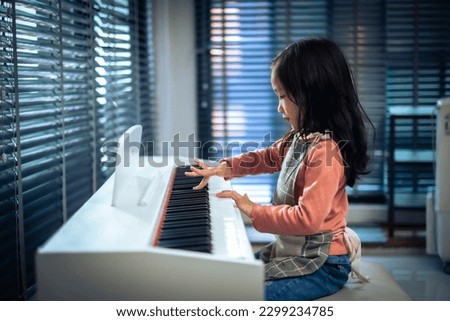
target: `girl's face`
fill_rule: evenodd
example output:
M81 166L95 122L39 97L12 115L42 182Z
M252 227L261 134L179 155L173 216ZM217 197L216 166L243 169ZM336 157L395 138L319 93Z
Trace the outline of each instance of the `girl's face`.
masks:
M290 124L293 130L298 131L300 130L299 126L300 108L292 101L289 98L277 76L275 71L276 70L272 71L271 79L272 87L279 100L277 111L282 114L283 118Z

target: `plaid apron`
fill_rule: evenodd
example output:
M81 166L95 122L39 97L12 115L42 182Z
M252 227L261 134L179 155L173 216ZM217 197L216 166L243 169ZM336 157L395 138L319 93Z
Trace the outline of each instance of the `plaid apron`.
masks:
M327 260L331 242L334 235L330 232L322 232L311 235L275 235L276 241L265 246L260 252L260 257L265 263L265 276L266 280L298 276L310 274L319 269ZM315 142L306 142L299 139L296 135L284 159L273 198L272 205L279 205L283 204L292 205L297 205L294 195L294 190L295 184L299 171L304 164L303 162L311 146Z

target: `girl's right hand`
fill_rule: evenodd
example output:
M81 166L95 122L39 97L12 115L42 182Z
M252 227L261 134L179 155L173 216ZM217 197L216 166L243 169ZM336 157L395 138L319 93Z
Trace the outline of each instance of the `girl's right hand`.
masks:
M191 172L185 172L185 175L191 177L197 177L201 176L203 177L202 181L192 189L197 190L204 188L207 184L209 180L209 177L213 176L226 177L226 178L231 177L232 173L231 168L226 162L223 162L219 165L215 167L209 167L203 162L201 160L195 159L195 161L200 167L200 169L190 166Z

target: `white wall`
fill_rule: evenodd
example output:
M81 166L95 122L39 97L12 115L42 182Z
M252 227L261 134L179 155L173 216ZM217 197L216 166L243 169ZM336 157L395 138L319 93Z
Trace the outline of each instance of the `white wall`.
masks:
M187 148L175 149L169 145L168 153L161 149L161 144L165 142L170 144L174 139L175 135L179 134L180 141L187 142L190 135L192 141L197 135L196 80L195 24L195 6L193 0L151 0L153 7L153 16L155 37L156 99L158 117L157 130L157 153L173 155L187 156Z

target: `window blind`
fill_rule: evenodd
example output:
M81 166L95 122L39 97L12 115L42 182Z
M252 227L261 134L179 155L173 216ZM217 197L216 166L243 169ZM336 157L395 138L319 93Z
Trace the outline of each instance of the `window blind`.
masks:
M101 167L102 157L101 148L106 141L115 141L131 124L142 123L147 140L152 137L153 103L152 66L149 62L151 39L147 35L151 12L146 2L130 0L19 0L0 2L2 32L0 36L2 50L0 136L0 197L1 258L0 299L26 299L35 292L35 250L92 195L114 169Z
M395 149L401 149L432 150L435 136L435 121L432 117L438 99L450 96L450 26L447 18L450 14L450 1L428 1L418 0L412 1L390 0L386 4L386 98L389 113L408 113L409 110L431 115L428 119L397 119ZM397 164L393 185L397 192L417 192L425 194L430 186L434 186L434 169L431 163L419 163L415 164Z
M19 257L16 219L20 214L16 212L16 199L15 190L16 174L15 170L18 165L13 156L15 156L14 147L16 143L14 127L16 127L15 121L17 112L14 108L17 97L15 89L16 85L14 59L16 53L12 50L14 41L13 32L15 28L13 24L13 4L5 2L0 2L0 22L1 32L0 45L1 53L0 58L1 62L0 67L0 102L1 106L0 123L1 137L1 148L0 152L2 157L0 164L0 231L0 251L1 255L0 266L0 270L2 274L8 276L0 278L0 292L4 298L17 296L18 276L20 271L15 267Z
M155 66L153 40L153 24L151 23L152 11L152 1L137 1L130 9L131 16L134 17L134 22L131 26L131 32L133 60L133 85L136 87L137 93L136 92L139 122L147 125L142 128L142 143L150 142L155 139L154 125L156 122L156 114L154 109L155 95ZM143 152L148 155L152 155L154 151L152 146L146 145Z
M370 173L362 177L352 189L348 188L350 200L357 201L373 201L384 200L384 185L383 181L385 168L385 135L384 131L386 114L385 75L385 45L384 0L367 1L341 0L330 3L330 19L329 34L343 50L351 66L355 83L361 103L376 129L375 133L369 126L368 141L371 160Z
M72 215L92 194L96 189L92 176L94 159L91 146L92 140L91 128L93 123L92 110L93 104L92 100L95 90L93 78L94 53L92 49L92 37L90 33L92 22L93 11L88 1L72 1L68 2L61 2L60 19L60 26L61 30L60 37L62 51L60 61L63 68L61 72L62 85L61 110L61 118L63 129L61 148L64 156L63 160L64 180L64 198L62 203L68 216Z
M17 225L18 267L17 278L12 285L16 285L16 296L25 291L29 284L33 284L34 280L33 265L33 250L63 222L62 198L65 192L63 188L63 155L62 142L63 132L61 99L63 88L61 79L62 71L60 60L62 54L59 33L59 4L55 1L14 1L9 7L11 13L12 50L15 60L11 61L13 85L7 89L15 96L10 109L15 114L10 127L2 129L11 133L11 140L5 143L10 146L11 154L7 155L12 184L1 188L11 196L11 201L14 205L9 215L15 217Z
M128 128L134 124L137 118L136 101L136 88L132 86L132 57L128 0L100 0L95 3L96 14L94 18L95 44L95 80L97 85L96 90L96 116L98 120L96 128L96 143L100 148L104 144L113 141ZM97 178L100 184L112 173L114 167L101 167L99 162L98 166L101 170ZM96 160L101 160L101 151L98 147Z
M274 140L287 129L279 118L275 117L273 110L276 105L270 82L270 62L277 48L272 42L273 8L269 2L239 2L211 1L210 6L202 13L207 16L203 26L199 28L202 46L199 51L207 60L199 60L201 73L199 88L203 89L200 93L200 138L204 144L203 157L217 160L257 148ZM271 193L270 188L273 184L274 176L262 176L233 181L235 190L242 188L256 199L264 202ZM205 4L201 1L197 4L199 9L205 10Z
M388 76L387 93L387 103L393 107L428 107L433 108L437 100L449 94L449 85L448 78L449 74L450 26L446 18L450 12L450 2L437 0L429 1L420 0L410 1L392 0L387 2L386 9L387 42L386 46L387 54L387 72Z
M236 1L212 0L207 2L197 0L197 38L199 70L199 120L200 136L204 147L203 158L229 156L249 150L241 147L247 142L252 146L264 147L262 143L280 138L288 129L277 111L277 102L270 85L270 64L273 57L291 42L310 37L327 37L333 39L341 46L351 65L361 102L377 128L383 128L376 136L370 149L373 162L371 174L363 178L349 193L354 198L370 195L377 197L383 192L384 166L384 130L386 105L385 98L385 64L384 1L271 1ZM266 203L270 201L277 176L257 176L232 181L234 187L249 194L253 200ZM216 152L215 144L219 146L221 153Z

